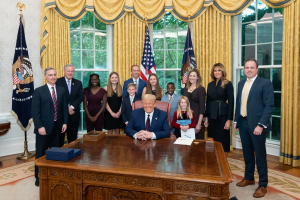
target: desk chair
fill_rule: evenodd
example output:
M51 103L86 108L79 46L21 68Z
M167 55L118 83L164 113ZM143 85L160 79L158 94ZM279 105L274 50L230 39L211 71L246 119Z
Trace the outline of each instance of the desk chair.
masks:
M171 131L172 127L171 124L171 120L172 120L170 116L171 105L169 103L160 101L156 101L156 106L154 106L158 109L163 111L167 113L167 117L170 129ZM141 100L137 101L136 100L133 104L132 102L132 110L138 109L143 107L142 102ZM170 131L171 135L170 138L176 138L176 136L171 132Z

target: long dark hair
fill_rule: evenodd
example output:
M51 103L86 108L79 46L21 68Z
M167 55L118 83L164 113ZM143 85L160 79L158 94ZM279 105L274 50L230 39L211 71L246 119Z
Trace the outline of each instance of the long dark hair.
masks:
M88 87L87 87L83 89L88 91L88 93L90 93L92 85L91 80L92 76L97 76L99 81L98 86L101 87L100 84L100 79L99 75L94 73L95 74L91 74L89 80Z
M147 84L146 89L146 94L152 94L152 87L150 83L150 78L151 76L155 76L157 81L156 85L155 86L156 99L161 99L162 97L161 91L162 89L159 84L159 80L157 75L153 73L149 75Z

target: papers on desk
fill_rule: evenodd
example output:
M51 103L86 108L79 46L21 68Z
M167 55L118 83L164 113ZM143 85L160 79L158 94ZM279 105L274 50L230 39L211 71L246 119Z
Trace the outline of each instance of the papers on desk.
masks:
M174 143L174 144L185 145L191 145L194 139L188 138L183 138L179 137Z
M195 129L193 128L188 129L185 133L182 129L181 132L181 138L186 138L195 139Z

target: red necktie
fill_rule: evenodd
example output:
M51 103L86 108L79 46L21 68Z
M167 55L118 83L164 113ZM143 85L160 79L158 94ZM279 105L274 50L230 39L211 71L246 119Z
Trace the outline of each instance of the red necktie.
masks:
M57 121L57 102L55 92L54 87L50 87L52 88L52 97L54 108L55 113L54 117L54 121Z
M146 131L150 131L150 117L149 119L150 115L149 114L146 122Z

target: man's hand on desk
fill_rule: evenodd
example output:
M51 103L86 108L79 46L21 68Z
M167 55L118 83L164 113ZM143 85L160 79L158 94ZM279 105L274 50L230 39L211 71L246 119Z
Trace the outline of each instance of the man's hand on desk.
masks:
M138 132L136 136L138 140L139 139L144 140L151 139L153 136L152 132L147 131L143 130L142 130Z

